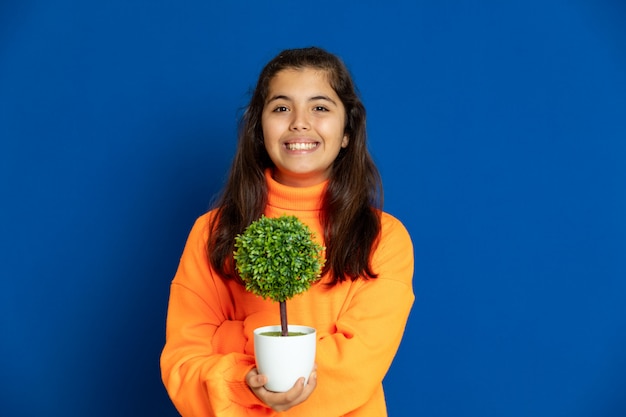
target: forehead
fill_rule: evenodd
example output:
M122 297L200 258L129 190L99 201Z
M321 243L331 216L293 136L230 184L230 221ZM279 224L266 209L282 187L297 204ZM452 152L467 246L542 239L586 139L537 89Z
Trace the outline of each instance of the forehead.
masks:
M329 75L327 71L315 68L306 67L304 68L288 68L277 72L269 81L268 89L268 93L287 92L279 90L289 90L293 92L303 92L318 90L319 92L323 91L327 93L331 92L335 93L330 83Z

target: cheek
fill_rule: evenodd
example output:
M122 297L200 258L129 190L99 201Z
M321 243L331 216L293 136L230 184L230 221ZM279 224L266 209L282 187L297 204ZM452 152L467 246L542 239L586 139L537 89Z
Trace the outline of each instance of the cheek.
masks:
M271 131L265 128L262 129L263 135L263 142L267 150L268 149L270 148L273 141L272 140L272 136Z
M262 129L265 140L271 140L269 141L276 140L280 135L280 131L281 131L279 123L275 121L270 120L262 119Z
M263 132L263 140L266 151L271 154L275 154L279 152L279 143L280 135L278 134L276 129L272 129L272 125L264 126L262 130Z

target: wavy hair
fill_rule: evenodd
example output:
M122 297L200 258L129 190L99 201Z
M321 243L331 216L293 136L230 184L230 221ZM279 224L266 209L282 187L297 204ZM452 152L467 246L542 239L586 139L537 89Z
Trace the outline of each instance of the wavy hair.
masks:
M359 97L351 76L345 65L337 56L317 47L283 50L265 66L261 72L250 100L240 121L237 150L231 166L226 184L214 207L216 214L213 219L207 245L209 261L214 269L224 278L240 280L234 267L233 254L235 236L243 232L247 226L263 214L267 201L267 187L264 175L265 169L275 167L265 148L261 120L263 110L272 78L282 70L312 68L326 72L330 84L344 105L346 113L345 133L349 136L348 146L341 149L331 168L328 185L323 196L320 220L324 233L324 244L326 248L326 262L323 273L330 272L332 285L348 279L355 280L359 278L369 279L378 277L371 267L371 256L377 244L381 227L381 213L383 201L382 180L367 148L366 125L366 111Z

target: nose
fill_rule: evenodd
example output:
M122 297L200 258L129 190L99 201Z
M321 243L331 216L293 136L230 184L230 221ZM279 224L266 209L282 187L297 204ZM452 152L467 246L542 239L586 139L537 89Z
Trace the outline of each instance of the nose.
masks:
M296 131L304 130L308 130L310 126L307 113L303 110L299 109L294 109L292 113L292 118L291 122L290 129Z

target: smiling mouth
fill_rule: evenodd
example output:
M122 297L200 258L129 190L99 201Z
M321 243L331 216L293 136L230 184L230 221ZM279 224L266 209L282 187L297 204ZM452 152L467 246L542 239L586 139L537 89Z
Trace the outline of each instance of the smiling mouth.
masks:
M287 149L291 151L310 150L315 149L320 144L317 142L309 142L303 143L297 142L299 143L286 143L285 145Z

